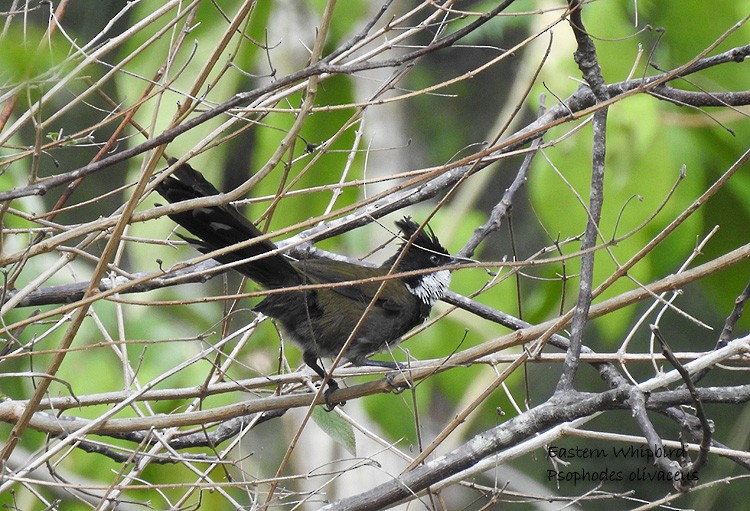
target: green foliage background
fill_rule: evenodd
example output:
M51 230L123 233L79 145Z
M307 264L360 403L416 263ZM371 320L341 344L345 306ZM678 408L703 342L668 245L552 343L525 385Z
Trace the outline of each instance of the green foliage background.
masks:
M595 282L602 282L614 269L612 258L625 262L686 208L747 149L747 110L707 109L708 115L643 95L614 104L609 113L605 207L601 224L603 239L619 238L642 224L662 205L684 166L686 176L654 219L598 256ZM500 116L520 98L514 91L514 79L539 62L531 53L546 47L548 40L543 38L470 80L390 105L395 125L379 129L399 130L400 146L371 148L396 162L408 162L409 168L392 167L394 173L440 165L472 152L471 146L492 139L505 119ZM586 5L584 18L595 39L605 78L612 83L656 71L643 68L648 61L668 70L692 59L750 11L750 2L733 0L672 2L607 0ZM216 338L227 303L199 303L202 297L233 293L242 285L234 274L207 282L135 295L133 303L97 303L75 343L79 348L105 342L102 330L120 333L130 342L125 356L139 369L138 380L147 381L186 359ZM331 190L302 192L338 181L357 136L357 123L336 134L357 110L353 105L362 98L360 76L335 76L321 82L315 103L320 108L307 120L287 167L282 163L254 189L246 212L251 219L262 218L272 232L323 213L331 200ZM547 244L581 234L587 216L579 200L588 200L591 159L590 127L565 138L572 126L566 123L546 134L545 141L560 140L537 156L526 187L513 205L514 247L506 230L488 241L477 256L479 260L523 259ZM243 31L249 39L234 46L233 67L215 66L216 81L203 100L214 105L269 78L268 54L279 77L304 65L324 1L298 2L295 15L311 19L306 34L289 34L278 24L280 3L262 0ZM389 440L416 447L426 435L450 419L495 374L485 366L453 369L421 383L413 394L372 396L361 403L364 415ZM747 243L750 220L750 177L745 169L629 274L644 284L676 271L715 224L720 226L695 264ZM230 189L252 176L279 146L303 98L298 94L279 100L278 109L260 116L244 129L190 161L222 189ZM535 323L554 316L576 303L577 259L565 264L531 268L517 280L509 277L477 299ZM714 328L708 332L675 315L664 320L677 352L710 350L737 294L744 288L750 267L746 264L692 285L678 305ZM483 221L516 172L520 158L506 159L471 180L430 222L449 250L457 251ZM60 49L70 45L59 32L42 60L31 42L40 40L45 22L37 20L25 33L15 24L0 43L0 68L7 83L26 83L30 102L76 61ZM494 53L490 47L506 47L538 28L535 15L503 19L471 37L472 48L456 48L420 59L403 86L414 91L458 75ZM458 311L405 343L404 348L416 359L438 358L506 332ZM552 51L518 116L527 122L535 117L538 94L545 94L548 107L576 90L580 73L574 64L568 26L560 23L553 32ZM132 225L120 265L132 272L155 271L195 256L187 247L176 249L137 241L166 238L174 225L166 218ZM107 347L80 350L73 363L65 363L57 377L73 382L76 395L124 389L122 364ZM84 182L74 199L105 198L61 216L59 222L72 225L113 213L128 192L102 195L137 178L143 160L135 158ZM171 87L184 92L227 24L206 1L193 24L194 54L180 54L172 65L189 69ZM162 63L170 42L165 36L129 63L103 87L113 96L134 101ZM272 324L263 324L226 378L245 378L277 371L279 339ZM594 322L585 343L606 352L618 346L644 307L632 307ZM744 90L750 88L745 64L737 63L693 76L678 85L691 90ZM530 404L546 399L560 369L536 365L515 373L507 383L515 396L527 395ZM373 225L320 244L323 249L363 258L387 237L380 227ZM75 168L90 160L97 148L75 141L40 158L41 176ZM328 51L349 37L369 16L368 2L340 2L333 20ZM503 421L497 412L515 414L507 394L498 390L458 431L462 439ZM81 476L104 482L120 467L103 456L74 452L65 458L64 468ZM88 6L72 5L65 24L70 36L83 42L107 23L107 16L91 17ZM160 106L143 108L135 119L157 133L167 126L181 94L165 95ZM172 156L188 153L226 119L218 118L177 138L167 149ZM268 451L257 477L267 476L286 445L267 443L275 435L290 436L270 426L252 437ZM49 128L48 137L69 134L93 122L97 113L74 111ZM456 273L451 289L470 295L489 281L485 271L474 268ZM31 167L29 158L14 163L0 177L0 190L24 185ZM207 361L182 370L163 385L190 386L201 384L209 367ZM135 51L161 27L157 23L132 37L107 62L112 65ZM738 489L734 486L687 498L686 505L730 503ZM349 180L372 178L367 139L352 161ZM713 418L727 437L747 430L732 419L742 411L716 408ZM79 257L55 283L86 280L94 262ZM58 194L15 201L13 206L28 213L48 211ZM186 470L152 466L146 474L154 482L182 482ZM33 391L28 380L0 379L2 394L19 399ZM86 68L67 93L105 74L109 66L97 64ZM748 43L750 30L746 23L711 53ZM340 208L374 192L375 188L348 188L334 204ZM58 257L53 255L31 259L22 278L31 279ZM252 299L241 302L230 326L237 328L252 319ZM120 24L143 17L154 9L155 2L140 2ZM18 148L33 146L33 133L26 129L11 141ZM583 372L580 388L601 388L593 372ZM638 487L641 498L657 498L665 487ZM435 203L412 207L407 213L422 220ZM31 225L17 216L5 215L5 229ZM5 362L5 372L29 370L27 361ZM302 363L296 347L285 347L291 368ZM2 319L8 324L28 316L29 310L14 310ZM223 505L220 496L203 492L202 506ZM39 435L28 434L21 445L31 451L40 445ZM637 333L633 350L647 350L647 331ZM224 395L211 399L211 405L230 404L242 395ZM625 281L610 288L603 299L634 287ZM543 472L528 459L518 465L536 476ZM28 340L49 326L30 326L22 335ZM153 306L155 302L192 299L194 304ZM178 411L184 403L168 401L158 412ZM119 307L128 321L123 332L114 320ZM720 463L708 468L706 481L727 468ZM38 354L32 369L41 370L51 357ZM7 238L3 250L11 253L24 245ZM122 146L143 141L132 128ZM33 509L33 497L14 502L21 509ZM269 199L286 187L289 193L277 205ZM104 140L112 126L103 126L93 136ZM141 206L143 211L161 200L151 195ZM155 342L170 339L191 339L205 333L203 341ZM53 383L54 395L67 395L65 387ZM550 2L523 2L528 11ZM86 408L81 414L96 417L100 410ZM573 242L562 249L569 254L580 247ZM415 407L421 417L421 432L414 422ZM307 149L327 143L324 154ZM476 10L494 2L469 2ZM248 40L268 43L268 52ZM381 262L389 248L371 257ZM62 93L49 111L66 101ZM558 276L563 273L571 279L563 286ZM90 249L94 256L103 246L103 241ZM72 501L66 509L86 509ZM665 31L640 30L647 24ZM145 490L133 498L150 498ZM230 11L232 2L217 2ZM60 342L53 334L46 345ZM3 423L0 437L11 430ZM89 100L104 109L100 98ZM176 499L182 489L169 490Z

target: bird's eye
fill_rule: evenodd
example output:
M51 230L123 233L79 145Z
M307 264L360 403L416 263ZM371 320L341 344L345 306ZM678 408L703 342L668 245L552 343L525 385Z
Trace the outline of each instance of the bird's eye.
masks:
M433 264L437 265L439 262L439 257L436 255L434 254L430 256L430 260Z

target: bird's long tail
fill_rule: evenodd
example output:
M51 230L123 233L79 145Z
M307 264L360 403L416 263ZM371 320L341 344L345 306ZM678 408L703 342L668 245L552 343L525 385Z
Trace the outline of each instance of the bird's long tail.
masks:
M207 253L234 245L264 235L261 231L231 204L219 205L221 206L199 207L191 210L170 214L170 218L199 239L181 236L203 253ZM234 268L268 289L296 286L302 283L299 273L282 254L276 254L259 257L278 248L271 240L263 240L237 249L215 258L221 263L246 262ZM191 199L215 195L220 193L204 176L187 164L182 164L172 175L157 185L156 191L172 204Z

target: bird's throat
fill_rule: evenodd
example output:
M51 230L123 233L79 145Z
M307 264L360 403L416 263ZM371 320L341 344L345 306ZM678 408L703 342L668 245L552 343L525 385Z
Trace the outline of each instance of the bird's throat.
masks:
M407 289L429 307L432 307L435 302L443 297L450 283L451 275L450 271L446 270L442 270L432 273L426 274L420 278L416 285L411 285L407 283Z

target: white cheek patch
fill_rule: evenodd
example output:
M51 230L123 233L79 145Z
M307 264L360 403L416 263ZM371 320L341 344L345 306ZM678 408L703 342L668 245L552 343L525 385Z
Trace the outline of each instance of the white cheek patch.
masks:
M431 307L435 302L443 297L450 283L451 275L450 271L446 270L443 270L427 274L421 277L419 283L415 286L406 285L410 292L416 296L424 303Z

